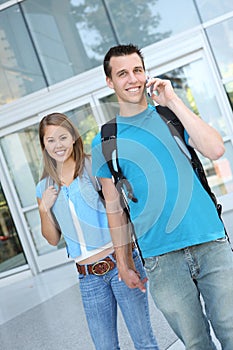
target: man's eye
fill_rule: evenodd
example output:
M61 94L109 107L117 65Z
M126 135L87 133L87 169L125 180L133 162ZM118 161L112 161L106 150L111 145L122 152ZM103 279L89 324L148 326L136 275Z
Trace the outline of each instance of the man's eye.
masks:
M126 74L126 72L122 72L118 75L121 77L125 76Z

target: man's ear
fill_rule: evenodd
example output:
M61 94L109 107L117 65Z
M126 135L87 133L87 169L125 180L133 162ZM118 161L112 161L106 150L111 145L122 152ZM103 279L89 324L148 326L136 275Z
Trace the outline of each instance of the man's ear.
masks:
M114 89L113 84L111 79L112 78L106 77L106 82L109 88Z

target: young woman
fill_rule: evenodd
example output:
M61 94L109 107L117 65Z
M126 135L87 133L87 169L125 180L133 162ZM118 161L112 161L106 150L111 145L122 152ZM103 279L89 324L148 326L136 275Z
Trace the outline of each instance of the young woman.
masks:
M117 303L120 308L129 332L133 341L135 348L139 350L148 349L158 350L158 346L152 331L149 315L147 293L143 293L138 289L129 289L124 282L119 281L118 272L105 209L98 193L94 187L88 168L90 157L84 152L82 140L77 129L65 115L58 113L52 113L42 119L39 126L39 134L44 162L44 169L42 177L36 188L41 224L42 234L51 245L58 245L62 234L66 242L68 255L74 259L79 273L79 284L84 308L91 336L97 350L109 350L120 349L117 330ZM132 247L135 268L142 278L146 277L137 249Z

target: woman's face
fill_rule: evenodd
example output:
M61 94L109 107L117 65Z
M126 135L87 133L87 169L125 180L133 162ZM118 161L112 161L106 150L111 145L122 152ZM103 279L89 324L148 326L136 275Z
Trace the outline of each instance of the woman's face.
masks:
M73 150L73 145L75 142L72 137L72 136L69 131L65 128L60 126L48 125L50 126L46 126L43 140L44 142L45 148L50 156L51 157L57 162L64 162L72 156Z

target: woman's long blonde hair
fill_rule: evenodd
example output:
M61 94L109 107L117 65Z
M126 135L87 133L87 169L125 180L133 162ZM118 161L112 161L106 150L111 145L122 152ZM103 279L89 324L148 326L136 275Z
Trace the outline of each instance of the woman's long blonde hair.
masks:
M40 143L43 155L44 165L43 173L41 179L45 178L45 177L49 176L61 187L61 181L59 178L57 171L56 161L50 156L45 148L44 140L45 130L47 126L51 125L56 126L60 126L64 128L71 134L74 141L73 148L73 157L75 161L75 165L74 178L82 174L84 164L84 160L87 155L84 151L83 142L78 130L68 118L67 116L61 113L51 113L51 114L44 116L39 125L39 135Z

